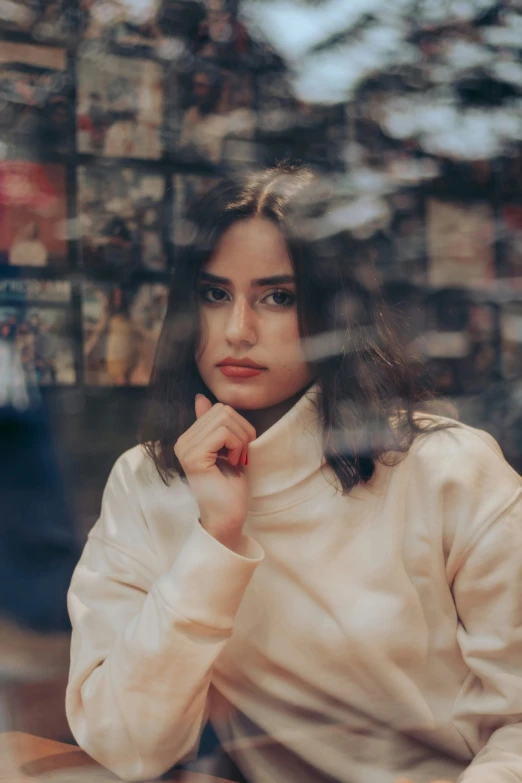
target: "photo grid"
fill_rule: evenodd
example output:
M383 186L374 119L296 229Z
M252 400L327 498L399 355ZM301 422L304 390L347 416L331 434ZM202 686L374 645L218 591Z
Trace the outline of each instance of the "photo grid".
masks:
M367 236L360 237L378 274L408 351L425 363L442 394L472 394L497 378L516 384L522 375L522 212L520 163L506 158L494 172L487 162L459 163L458 193L414 186L399 150L384 148L375 123L361 115L353 125L354 111L346 104L310 104L298 99L277 55L250 38L237 12L237 3L226 1L139 3L92 0L77 5L65 0L49 3L10 1L0 5L0 322L3 336L19 357L27 381L35 385L142 386L147 384L166 303L171 266L195 234L187 212L219 179L292 157L320 170L348 175L353 165L370 172L387 157L390 182L402 178L401 188L391 188ZM365 136L364 158L357 158L357 142Z

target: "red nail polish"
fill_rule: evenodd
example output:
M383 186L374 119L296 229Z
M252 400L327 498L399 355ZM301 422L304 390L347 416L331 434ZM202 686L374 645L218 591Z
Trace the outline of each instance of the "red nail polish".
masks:
M248 451L245 456L245 466L249 465L248 464Z

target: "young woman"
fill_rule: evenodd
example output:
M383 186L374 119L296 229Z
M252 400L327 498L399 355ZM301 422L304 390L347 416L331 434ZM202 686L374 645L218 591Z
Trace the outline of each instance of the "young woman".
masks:
M73 633L67 714L78 745L125 780L147 780L195 756L207 719L245 778L253 783L301 782L391 783L402 776L421 783L443 778L464 783L506 783L522 779L522 566L521 481L488 434L420 409L425 395L387 324L386 313L367 267L343 233L334 233L329 200L309 171L282 166L212 190L191 215L194 237L176 266L152 379L152 398L141 444L119 457L106 485L100 517L90 534L68 594Z

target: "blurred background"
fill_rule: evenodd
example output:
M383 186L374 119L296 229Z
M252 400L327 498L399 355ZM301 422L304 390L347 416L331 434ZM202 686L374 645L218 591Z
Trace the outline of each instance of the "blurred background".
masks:
M522 467L522 0L134 0L0 0L0 324L1 488L5 512L0 531L0 695L0 727L14 727L57 738L70 739L62 708L69 642L64 593L87 532L96 519L106 478L117 455L136 443L136 431L166 303L170 266L191 233L186 208L222 175L285 161L310 164L327 178L337 197L326 232L348 227L373 258L406 345L424 363L440 395L454 403L464 421L492 432L516 470Z

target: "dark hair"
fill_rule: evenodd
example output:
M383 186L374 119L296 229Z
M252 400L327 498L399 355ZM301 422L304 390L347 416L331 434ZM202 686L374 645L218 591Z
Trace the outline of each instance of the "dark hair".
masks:
M258 216L273 222L283 232L295 272L300 336L307 339L312 374L319 387L318 407L323 424L325 457L346 492L373 476L376 459L393 465L408 450L419 433L452 425L416 414L432 397L418 369L404 352L394 331L366 251L347 231L336 229L335 198L309 168L284 164L237 180L225 179L194 205L188 217L192 235L174 265L167 312L158 344L150 384L150 397L139 438L166 484L173 474L185 475L173 449L175 442L195 421L194 396L201 392L214 403L218 402L199 375L195 360L200 334L197 282L201 268L210 258L224 232L236 221Z

